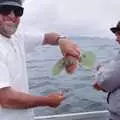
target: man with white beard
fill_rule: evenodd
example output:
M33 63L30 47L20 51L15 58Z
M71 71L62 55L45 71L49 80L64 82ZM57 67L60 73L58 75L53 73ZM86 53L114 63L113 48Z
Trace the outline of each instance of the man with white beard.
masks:
M68 55L73 57L76 61L79 60L80 55L80 51L77 45L71 40L67 37L62 36L57 33L44 33L46 34L40 33L38 35L34 33L34 35L29 34L21 33L18 31L16 31L20 22L20 19L23 14L24 9L22 6L22 2L19 0L0 0L0 107L0 119L5 120L33 120L33 116L31 108L36 107L42 106L47 106L55 108L59 105L60 105L63 99L63 94L61 93L51 93L46 96L35 96L28 93L29 89L28 88L28 82L25 59L25 53L32 49L33 48L38 44L42 44L43 45L47 44L54 45L59 45L62 53L64 57L68 56ZM73 65L70 65L66 66L66 71L73 73L76 68L76 65L71 64Z

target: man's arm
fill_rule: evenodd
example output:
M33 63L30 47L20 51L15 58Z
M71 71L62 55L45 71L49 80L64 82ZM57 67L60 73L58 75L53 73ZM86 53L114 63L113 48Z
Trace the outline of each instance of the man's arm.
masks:
M115 90L119 87L120 87L120 60L116 60L118 61L114 61L109 64L106 65L108 66L104 68L104 70L98 73L95 79L97 80L96 83L98 86L107 92L111 92Z
M24 39L25 43L24 41L25 44L26 52L30 52L32 49L33 48L37 45L40 44L45 45L49 44L50 45L59 45L61 51L64 57L68 56L72 56L72 57L76 58L76 61L79 61L80 57L80 51L79 46L76 45L74 41L67 37L61 37L61 35L57 33L48 33L42 34L42 32L40 36L40 34L35 35L37 34L35 34L31 36L26 35L26 37L24 37L25 41ZM74 67L69 66L69 71L68 69L68 65L66 69L67 70L71 73L75 70L72 70L70 69ZM76 69L76 65L75 64L74 69Z
M67 37L61 37L61 35L57 33L52 32L50 33L46 33L42 34L44 33L37 34L39 33L32 34L34 33L30 34L26 33L23 35L24 44L26 52L31 52L33 48L37 45L41 44L46 45L46 44L53 45L59 45L60 48L63 55L66 56L66 53L68 56L68 54L75 57L79 59L80 55L80 50L76 43L74 41Z
M42 106L57 107L61 102L63 99L63 95L59 94L55 93L57 94L51 94L47 96L33 96L29 94L17 91L9 87L4 88L0 89L0 105L4 108L19 109L24 109L31 108L35 107Z
M43 45L47 44L52 45L59 45L60 48L62 53L64 56L69 55L77 58L78 60L80 57L80 49L78 45L72 40L68 37L62 37L57 33L46 33L44 36Z
M60 35L57 33L46 33L44 34L43 45L49 44L50 45L58 45L59 43L59 39ZM66 38L67 38L67 37L66 36Z
M76 43L68 37L64 37L59 35L60 34L54 33L46 33L44 37L43 45L47 44L54 45L59 45L61 51L64 57L67 59L68 57L72 60L77 61L74 63L77 63L75 64L66 65L65 67L66 71L66 72L72 74L70 73L74 73L75 69L76 71L77 65L78 60L79 62L80 56L80 50Z

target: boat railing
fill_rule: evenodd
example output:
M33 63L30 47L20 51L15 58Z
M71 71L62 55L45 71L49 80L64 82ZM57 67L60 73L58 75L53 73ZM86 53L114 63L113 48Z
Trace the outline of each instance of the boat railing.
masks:
M109 116L108 111L94 111L92 112L84 112L78 113L64 114L55 115L43 116L37 116L33 119L36 120L107 120L105 119Z

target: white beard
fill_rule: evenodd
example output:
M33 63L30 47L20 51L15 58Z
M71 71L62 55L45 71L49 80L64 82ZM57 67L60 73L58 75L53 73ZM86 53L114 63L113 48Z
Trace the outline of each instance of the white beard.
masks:
M14 25L5 25L4 27L4 31L7 33L5 34L11 35L15 33L17 28L17 25L13 24Z
M6 21L4 25L3 26L3 31L5 35L6 33L6 36L10 36L15 33L17 28L18 24L16 24L10 21Z

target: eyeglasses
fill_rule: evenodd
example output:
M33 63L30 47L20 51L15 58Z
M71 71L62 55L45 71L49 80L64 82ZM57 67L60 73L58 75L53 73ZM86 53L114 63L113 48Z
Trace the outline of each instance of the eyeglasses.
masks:
M23 15L24 8L15 6L7 5L2 5L4 6L0 6L0 14L5 15L9 15L11 11L13 11L15 15L15 16L20 17Z

